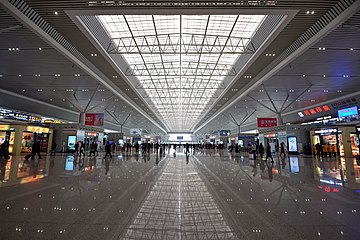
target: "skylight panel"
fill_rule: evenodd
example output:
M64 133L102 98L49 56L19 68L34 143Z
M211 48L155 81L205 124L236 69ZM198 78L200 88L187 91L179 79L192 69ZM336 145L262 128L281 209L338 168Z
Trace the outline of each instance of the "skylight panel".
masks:
M235 73L233 66L240 55L232 51L239 52L246 50L242 46L248 44L249 40L240 38L251 38L258 28L265 17L261 15L256 16L250 15L155 15L106 15L97 17L111 39L113 44L122 55L128 66L127 73L137 78L144 91L150 104L154 106L162 119L173 129L188 131L196 122L204 111L216 101L215 93L219 88L224 89L223 81L225 77Z

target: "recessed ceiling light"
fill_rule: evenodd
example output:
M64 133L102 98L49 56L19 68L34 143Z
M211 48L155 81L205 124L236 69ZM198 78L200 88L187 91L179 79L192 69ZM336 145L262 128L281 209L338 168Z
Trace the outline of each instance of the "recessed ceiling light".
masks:
M338 93L341 93L343 91L341 90L337 90Z
M353 51L353 48L350 48L350 51Z
M56 15L58 15L58 12L56 11L53 13Z
M91 56L96 57L98 55L96 53L92 53Z
M21 90L24 92L27 90L23 89Z
M41 47L38 48L41 52L42 48Z
M23 75L19 74L18 76L21 77Z
M323 75L324 79L326 76L327 75Z
M0 77L3 77L2 73L1 75L0 73Z
M302 74L302 77L306 77L305 73L303 76Z

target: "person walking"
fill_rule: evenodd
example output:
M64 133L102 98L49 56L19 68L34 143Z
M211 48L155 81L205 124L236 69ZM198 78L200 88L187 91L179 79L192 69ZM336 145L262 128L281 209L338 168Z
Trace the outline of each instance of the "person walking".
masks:
M55 156L56 150L57 145L55 141L52 143L50 156Z
M266 159L267 161L269 157L271 159L271 163L274 163L271 151L270 143L268 141L266 149Z
M265 151L264 147L262 143L260 143L259 148L260 159L263 160L264 151Z
M285 159L285 146L284 142L281 142L280 145L280 157L281 159Z
M104 157L104 160L109 154L111 159L112 157L111 150L111 146L109 142L107 142L106 146L105 144L105 149L106 153Z
M93 154L95 156L96 149L95 146L95 142L93 142L90 147L89 157L90 156Z
M255 160L256 160L257 148L255 141L252 145L252 152L254 159Z
M35 140L34 138L34 142L32 148L32 158L34 158L36 154L38 154L38 158L41 159L40 150L40 142Z
M186 143L185 148L185 152L186 156L190 155L189 145L190 144Z

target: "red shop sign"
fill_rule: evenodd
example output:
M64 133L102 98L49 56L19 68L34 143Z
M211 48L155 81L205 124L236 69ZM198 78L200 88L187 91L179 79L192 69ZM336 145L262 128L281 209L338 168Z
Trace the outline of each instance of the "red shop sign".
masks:
M277 119L275 118L257 118L257 122L258 128L264 128L273 127L277 126Z

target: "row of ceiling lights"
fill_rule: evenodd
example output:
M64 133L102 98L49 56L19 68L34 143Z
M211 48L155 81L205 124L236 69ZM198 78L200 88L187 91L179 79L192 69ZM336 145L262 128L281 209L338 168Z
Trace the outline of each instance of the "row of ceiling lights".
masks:
M8 50L11 51L19 51L20 49L19 47L9 47ZM22 49L23 50L35 50L35 48L28 48L26 49ZM43 49L41 47L37 48L37 49L41 51Z
M290 89L289 92L294 93L295 91L296 90ZM341 93L343 91L341 90L337 90L338 93ZM264 92L264 90L262 89L260 89L259 92ZM325 89L326 90L322 90L325 92L329 92L329 90ZM311 92L311 90L307 90L307 92ZM278 92L278 90L275 90L275 92Z
M47 75L36 74L33 76L37 77L44 76L50 76L52 75ZM18 74L18 77L27 76L31 76L33 75L28 75ZM6 75L0 74L0 77L9 76L16 76L14 75ZM75 74L73 75L77 77L78 77L82 76L81 75L77 73ZM61 75L62 74L54 74L55 77L60 77ZM64 76L71 76L69 75L62 75Z
M352 51L355 49L353 48L349 48L341 49L337 48L333 48L328 50L348 50ZM323 47L318 47L319 52L320 51L324 51L328 49L324 47Z

